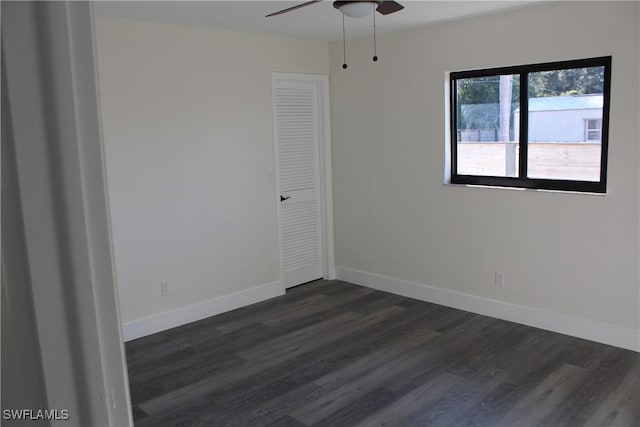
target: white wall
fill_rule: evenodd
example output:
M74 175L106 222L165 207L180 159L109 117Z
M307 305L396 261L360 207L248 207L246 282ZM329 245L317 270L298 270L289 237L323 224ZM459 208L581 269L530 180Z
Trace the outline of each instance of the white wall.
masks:
M279 281L279 267L276 218L271 97L271 75L272 71L329 74L328 43L184 26L97 18L97 34L106 158L121 312L125 324L172 310ZM170 296L160 296L160 283L163 279L170 283ZM225 310L225 299L214 310Z
M639 90L639 4L635 2L558 2L383 35L378 37L378 63L371 62L372 40L368 37L347 42L348 70L342 70L342 43L330 44L331 70L336 264L344 270L365 272L448 291L539 309L536 313L555 313L623 329L628 337L636 336L639 329ZM608 194L604 196L444 185L446 111L445 104L446 72L453 71L593 57L613 55L609 153ZM493 285L495 271L506 272L506 286L503 290Z

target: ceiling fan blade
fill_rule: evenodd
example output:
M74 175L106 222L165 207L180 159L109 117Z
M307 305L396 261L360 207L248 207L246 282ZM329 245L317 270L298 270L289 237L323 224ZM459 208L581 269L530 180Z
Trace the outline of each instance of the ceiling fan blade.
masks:
M286 9L266 15L266 17L269 17L278 15L286 13L300 8L308 6L312 4L319 2L323 0L312 0L307 2L306 2Z
M384 0L380 6L378 6L377 11L378 12L383 15L387 15L401 10L405 7L395 1L389 0Z

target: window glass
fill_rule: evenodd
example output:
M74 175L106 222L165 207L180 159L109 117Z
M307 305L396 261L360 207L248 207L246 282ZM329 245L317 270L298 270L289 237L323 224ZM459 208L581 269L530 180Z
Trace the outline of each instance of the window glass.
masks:
M518 135L514 133L513 114L518 105L519 75L502 75L486 77L462 79L457 81L458 112L457 117L457 157L458 173L470 175L517 177L519 160Z
M586 140L588 141L601 142L601 131L602 119L588 119L586 125Z
M576 180L597 182L600 178L601 135L600 126L603 108L604 67L588 67L529 73L528 78L529 97L528 102L528 177L533 178Z

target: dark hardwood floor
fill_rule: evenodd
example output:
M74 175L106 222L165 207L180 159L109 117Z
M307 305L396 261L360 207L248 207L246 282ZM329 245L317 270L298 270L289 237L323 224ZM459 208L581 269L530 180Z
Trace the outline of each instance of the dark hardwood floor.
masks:
M421 426L640 426L640 357L638 353L341 282L316 281L290 290L287 295L126 343L131 394L136 426Z

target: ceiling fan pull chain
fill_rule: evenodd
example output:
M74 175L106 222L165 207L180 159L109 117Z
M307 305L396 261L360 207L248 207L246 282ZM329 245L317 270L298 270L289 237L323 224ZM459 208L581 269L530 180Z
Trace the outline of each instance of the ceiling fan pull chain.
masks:
M373 58L372 58L374 62L378 60L377 54L376 37L376 14L374 10L373 17L373 32L374 50L374 54Z
M347 68L346 59L346 45L345 26L345 16L343 13L342 17L342 21L343 39L343 63L342 68L345 69Z

